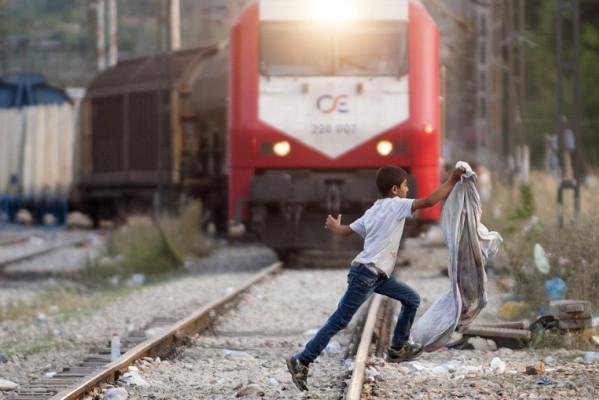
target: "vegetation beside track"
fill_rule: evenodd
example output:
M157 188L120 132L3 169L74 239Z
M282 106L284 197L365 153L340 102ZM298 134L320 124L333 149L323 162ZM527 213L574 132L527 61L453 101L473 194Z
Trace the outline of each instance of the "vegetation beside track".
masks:
M101 257L89 261L83 272L83 280L99 284L106 283L108 278L114 278L118 281L126 280L136 274L143 274L152 278L159 278L178 272L187 260L209 255L212 246L201 230L204 216L202 206L199 201L183 201L177 214L164 216L156 219L148 217L133 217L129 219L128 223L110 234L106 241L105 250Z
M580 186L580 212L575 221L574 195L572 191L564 191L564 209L563 228L559 224L557 199L558 182L554 177L539 171L532 171L529 184L513 187L499 182L495 184L492 200L483 206L483 222L490 229L500 232L504 239L502 250L506 256L502 265L497 265L497 271L507 284L511 300L521 305L520 312L514 314L513 318L532 318L541 313L546 312L549 301L544 282L558 278L566 284L565 299L590 301L595 314L599 303L599 249L596 245L599 241L599 215L596 200L599 196L599 185L596 173ZM591 341L590 336L598 334L596 330L577 335L549 337L539 345L572 348L588 347ZM544 272L535 265L534 247L538 243L544 251L549 265L549 272Z

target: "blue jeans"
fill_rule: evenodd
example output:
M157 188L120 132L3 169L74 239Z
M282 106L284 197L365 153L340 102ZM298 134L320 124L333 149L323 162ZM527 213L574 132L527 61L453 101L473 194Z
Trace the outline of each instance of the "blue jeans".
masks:
M358 309L370 296L373 292L390 297L401 302L402 306L395 328L391 344L399 347L409 340L410 329L414 321L415 315L420 303L420 296L414 289L392 276L388 278L375 274L362 264L358 267L351 267L347 277L348 287L339 303L337 309L315 335L306 345L305 349L298 355L300 360L306 364L311 363L316 359L327 345L332 337L347 326Z

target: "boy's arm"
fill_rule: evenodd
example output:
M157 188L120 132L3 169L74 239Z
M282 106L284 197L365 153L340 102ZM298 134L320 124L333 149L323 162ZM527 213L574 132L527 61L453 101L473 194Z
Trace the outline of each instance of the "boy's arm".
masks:
M325 222L325 228L336 234L343 236L349 236L355 232L347 225L341 225L341 214L339 214L337 218L333 218L329 213Z
M422 208L432 207L449 194L457 182L459 182L461 175L466 171L462 168L456 168L448 179L430 194L426 197L414 200L412 204L412 212Z

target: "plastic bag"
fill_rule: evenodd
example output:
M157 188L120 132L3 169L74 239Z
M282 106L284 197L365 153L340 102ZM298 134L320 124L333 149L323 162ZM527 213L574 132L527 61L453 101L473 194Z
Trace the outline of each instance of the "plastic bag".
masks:
M432 351L446 345L457 327L469 325L486 305L487 300L485 264L495 256L503 240L498 232L490 231L479 221L482 211L480 198L476 186L476 175L467 163L460 161L455 166L464 168L465 172L448 197L442 210L441 225L445 241L449 251L448 270L451 282L449 290L441 295L416 322L412 330L413 341L422 343L426 351Z

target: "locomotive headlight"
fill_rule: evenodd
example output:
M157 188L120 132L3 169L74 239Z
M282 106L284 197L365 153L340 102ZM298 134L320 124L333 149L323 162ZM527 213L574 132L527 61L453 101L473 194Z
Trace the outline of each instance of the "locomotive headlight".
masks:
M431 134L433 131L433 127L431 126L432 125L426 124L423 129L425 134Z
M279 141L281 142L276 142L273 146L273 150L274 154L280 157L284 157L288 155L290 152L290 143L286 141Z
M378 153L382 156L388 156L393 150L393 145L390 141L384 140L378 142L376 148Z

